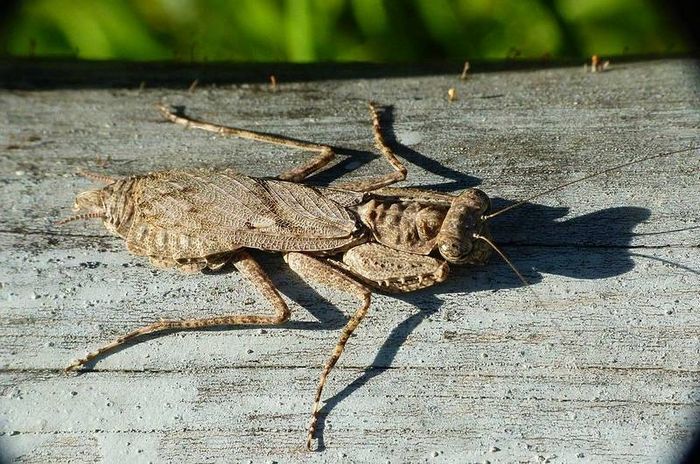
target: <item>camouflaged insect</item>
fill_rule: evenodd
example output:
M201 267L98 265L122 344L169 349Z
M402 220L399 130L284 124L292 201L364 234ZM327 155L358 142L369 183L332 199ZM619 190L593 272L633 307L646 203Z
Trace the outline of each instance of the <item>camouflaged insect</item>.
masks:
M331 147L197 121L180 115L161 105L160 110L167 119L178 124L229 135L315 151L319 154L309 162L274 179L249 177L228 169L217 171L201 169L182 171L164 171L122 178L85 173L89 177L108 184L102 188L79 193L74 206L78 214L60 222L99 217L108 230L124 239L129 252L146 257L157 267L174 267L189 273L206 269L216 270L230 262L248 278L275 309L272 315L233 315L202 319L162 320L128 333L71 364L66 370L76 369L129 340L157 331L243 324L283 324L290 316L289 309L268 277L246 250L257 249L282 253L290 268L303 277L355 295L362 302L346 325L321 374L314 401L306 446L311 447L323 388L329 373L339 358L348 339L364 317L370 305L371 288L394 293L423 289L446 279L450 263L482 264L488 259L491 249L484 213L489 209L489 199L482 191L470 189L457 196L412 189L386 188L391 184L406 178L406 170L385 142L381 131L379 108L370 103L376 146L395 169L388 174L367 181L342 184L335 188L312 187L301 183L308 175L326 165L334 156Z
M69 365L67 370L77 369L99 356L134 338L160 331L247 324L258 325L282 324L289 319L290 311L266 273L246 250L255 249L282 253L290 268L302 277L355 295L361 303L346 324L322 371L314 399L306 444L311 448L317 421L322 391L330 372L342 353L347 342L369 309L372 289L388 292L407 292L431 286L447 279L450 264L484 265L493 250L506 259L492 242L487 223L489 219L539 196L589 178L633 163L671 154L655 155L608 169L545 191L494 213L487 214L490 204L488 197L478 189L468 189L456 195L387 186L406 178L406 170L384 140L380 124L380 110L370 102L375 144L394 171L370 180L340 184L334 188L314 187L300 183L310 174L326 165L334 156L332 149L327 146L198 121L175 113L165 106L159 107L165 118L182 126L318 152L312 160L273 179L248 177L229 169L217 171L208 170L164 171L118 179L96 174L84 175L108 184L102 188L79 193L75 202L76 215L59 222L99 217L108 230L124 239L129 252L148 257L154 266L173 267L188 273L205 269L216 270L230 262L253 283L274 309L274 314L236 315L184 320L161 320L132 331Z

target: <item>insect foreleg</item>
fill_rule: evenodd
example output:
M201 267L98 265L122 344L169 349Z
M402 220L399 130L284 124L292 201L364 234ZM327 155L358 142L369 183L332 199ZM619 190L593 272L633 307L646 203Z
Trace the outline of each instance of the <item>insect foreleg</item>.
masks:
M295 182L299 182L326 165L333 159L335 155L330 146L303 141L279 135L258 132L215 124L197 120L172 112L167 106L160 104L156 106L167 120L187 128L191 127L223 135L236 137L316 152L318 155L299 167L287 171L279 175L277 179Z
M287 321L290 315L290 311L267 275L258 263L245 251L241 250L235 253L231 259L236 268L254 284L258 290L272 305L274 309L274 315L231 315L207 318L179 320L161 320L137 329L122 336L90 353L83 358L74 361L67 367L66 371L77 369L99 356L116 348L125 343L148 334L170 330L178 330L199 329L217 326L248 325L274 325L281 324Z
M343 352L346 343L367 313L371 299L371 293L369 289L346 275L325 262L311 256L299 253L288 253L285 258L290 268L302 277L342 291L354 294L360 300L361 304L345 325L339 339L326 363L320 376L314 400L310 422L308 430L306 446L310 451L316 427L320 405L321 395L329 374Z

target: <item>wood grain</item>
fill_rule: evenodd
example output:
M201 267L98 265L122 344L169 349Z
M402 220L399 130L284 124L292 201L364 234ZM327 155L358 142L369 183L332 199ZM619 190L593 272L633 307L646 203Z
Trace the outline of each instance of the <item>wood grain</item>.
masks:
M578 67L475 73L465 82L452 75L398 75L387 68L388 78L330 78L286 83L282 73L275 93L264 84L200 86L192 93L175 88L110 88L97 81L93 87L0 91L0 173L3 208L0 223L0 454L22 462L424 462L650 462L679 460L697 432L700 386L700 158L697 150L632 166L537 200L494 220L494 237L533 285L524 289L507 266L495 258L483 269L457 268L443 285L398 298L379 294L328 382L322 416L323 452L305 454L303 444L314 387L321 368L354 301L331 290L306 286L275 256L256 253L291 305L292 321L282 328L220 330L170 334L132 345L96 363L91 371L77 377L60 372L72 359L126 331L161 318L253 312L262 300L237 273L187 275L151 268L145 259L131 255L96 222L53 226L52 221L69 214L74 196L91 184L74 173L80 168L120 175L163 169L231 166L253 176L272 176L312 155L183 129L162 121L153 104L160 101L182 106L196 118L333 145L342 155L337 163L313 180L318 184L364 178L391 169L372 150L371 128L366 103L370 98L389 106L390 138L410 171L405 185L451 191L478 185L501 207L541 190L633 158L699 145L700 101L697 61L677 59L612 65L609 71L592 75ZM457 88L457 101L446 100L449 87Z

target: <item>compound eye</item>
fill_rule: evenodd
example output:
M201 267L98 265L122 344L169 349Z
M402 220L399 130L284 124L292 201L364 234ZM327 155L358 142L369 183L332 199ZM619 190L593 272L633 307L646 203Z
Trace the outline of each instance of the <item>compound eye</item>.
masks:
M467 240L460 243L455 241L450 241L439 244L439 250L442 256L449 261L453 262L457 262L463 259L470 253L472 249L472 245L471 241Z

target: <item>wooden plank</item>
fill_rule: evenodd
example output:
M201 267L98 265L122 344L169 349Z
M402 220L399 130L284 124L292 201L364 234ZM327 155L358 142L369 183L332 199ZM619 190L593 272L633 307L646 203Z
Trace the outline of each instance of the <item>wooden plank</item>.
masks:
M450 462L494 461L617 462L679 459L698 426L700 335L699 158L696 151L638 164L539 199L493 220L496 239L533 284L528 290L499 259L479 269L455 268L451 279L440 287L399 297L380 295L329 380L322 420L324 452L308 454L301 450L313 392L319 372L354 302L350 297L303 283L275 256L257 254L293 309L293 321L281 328L219 330L174 334L146 340L103 359L83 376L66 376L60 372L67 362L117 335L159 318L255 311L261 299L237 273L187 276L151 268L95 223L73 223L57 228L51 221L68 214L75 194L91 184L73 175L79 167L123 175L151 170L200 166L235 166L254 176L274 175L309 155L187 130L162 122L151 104L161 101L182 105L195 117L334 145L342 156L316 182L365 178L389 167L372 153L367 99L391 105L389 133L410 170L408 185L453 191L478 184L500 207L534 192L634 158L699 144L697 63L686 59L615 65L608 73L586 74L580 67L476 74L466 81L439 75L284 83L274 93L264 85L203 86L192 93L170 89L91 88L0 91L0 174L4 210L0 218L0 447L6 458L30 462L198 461L363 462L372 460ZM445 92L455 86L459 99L449 104Z

